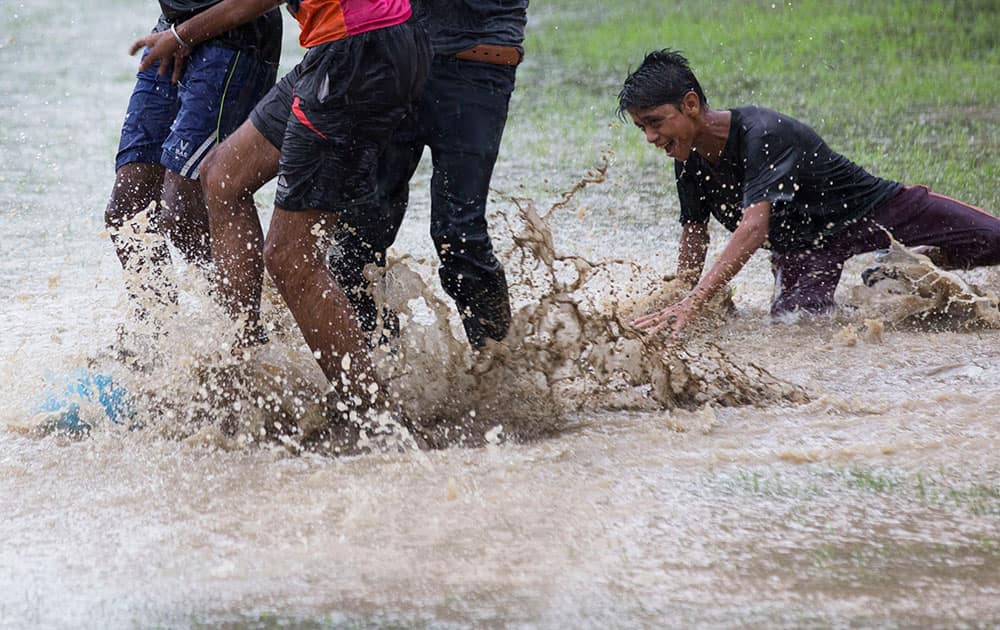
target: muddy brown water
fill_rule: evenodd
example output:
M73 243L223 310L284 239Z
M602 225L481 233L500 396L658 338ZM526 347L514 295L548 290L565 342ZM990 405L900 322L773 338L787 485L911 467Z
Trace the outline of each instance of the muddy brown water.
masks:
M506 394L514 413L474 416L483 438L476 445L424 450L390 439L363 456L342 457L297 452L276 438L240 444L183 423L200 386L182 357L224 354L212 310L189 273L178 311L188 330L144 388L191 393L146 410L142 431L100 423L85 439L30 431L44 386L97 358L102 369L119 370L104 360L126 309L121 272L100 223L118 127L134 61L119 53L145 23L138 19L101 30L82 17L72 24L48 24L41 8L23 8L0 52L8 72L0 73L2 144L0 155L0 313L8 326L0 337L0 542L0 627L252 626L613 627L991 626L1000 620L1000 331L986 327L927 328L895 320L906 309L899 297L863 289L858 278L871 258L850 261L838 297L852 307L833 317L774 322L766 316L771 282L766 256L757 255L734 283L734 311L692 342L691 358L731 369L698 373L718 391L750 388L757 404L728 405L719 397L650 404L641 387L604 392L590 380L556 382L556 395L526 424L533 400ZM629 179L626 164L612 162L607 181L587 188L552 218L553 252L590 261L627 260L593 276L585 320L605 332L609 302L673 269L676 203L658 181ZM21 43L34 28L34 19L67 34L83 28L94 37L95 81L46 92L26 78L52 72L46 60ZM434 289L424 185L415 187L415 204L395 252ZM462 392L465 355L442 338L421 334L408 360L416 373L435 346L456 355L455 372L407 385L434 402L449 383ZM491 214L512 216L528 172L509 158L500 162ZM582 174L548 166L549 194L530 191L538 209L548 209ZM316 378L300 348L292 343L267 359L310 382ZM961 273L962 280L996 292L1000 269ZM528 307L544 288L517 285L515 304ZM531 131L512 124L504 152L515 151ZM433 325L433 308L416 308L411 331ZM501 231L500 250L513 262L511 232ZM518 439L518 428L542 425L546 430ZM564 325L549 340L568 343ZM520 374L541 363L512 364ZM725 235L713 232L713 254Z

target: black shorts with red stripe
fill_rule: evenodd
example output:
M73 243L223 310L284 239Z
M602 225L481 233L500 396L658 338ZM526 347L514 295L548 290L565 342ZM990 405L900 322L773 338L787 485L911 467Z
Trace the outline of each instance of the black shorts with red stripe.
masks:
M282 145L291 110L294 86L301 72L300 63L276 83L273 87L256 105L250 115L250 119L254 126L265 138L268 142L280 150Z
M359 34L311 48L297 67L284 78L254 111L252 121L259 131L281 151L275 207L290 211L311 210L340 211L346 208L375 201L377 161L393 133L419 94L428 75L432 55L429 41L423 29L411 21L399 25ZM285 124L279 140L278 131L283 117Z

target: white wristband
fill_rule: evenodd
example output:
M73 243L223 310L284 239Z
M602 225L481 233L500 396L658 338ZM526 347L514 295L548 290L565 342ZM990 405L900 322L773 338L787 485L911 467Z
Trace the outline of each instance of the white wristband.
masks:
M188 44L182 39L178 33L174 24L171 24L170 31L178 45L185 49L189 49L193 47Z

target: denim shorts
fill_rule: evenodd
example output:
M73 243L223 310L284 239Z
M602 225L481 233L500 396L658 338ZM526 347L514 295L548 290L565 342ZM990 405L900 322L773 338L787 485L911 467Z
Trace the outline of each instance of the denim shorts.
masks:
M171 72L157 76L158 64L137 74L137 81L128 105L116 158L116 170L129 163L158 163L184 177L197 180L201 162L208 152L242 123L260 98L274 85L278 66L260 59L256 54L209 42L198 46L191 52L183 75L178 85L171 85Z

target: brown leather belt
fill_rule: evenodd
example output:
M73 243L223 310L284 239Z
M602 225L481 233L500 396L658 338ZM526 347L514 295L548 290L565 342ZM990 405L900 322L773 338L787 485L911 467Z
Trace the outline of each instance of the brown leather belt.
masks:
M457 59L475 61L497 65L516 66L521 62L523 55L516 47L485 44L481 44L454 54Z

